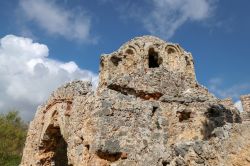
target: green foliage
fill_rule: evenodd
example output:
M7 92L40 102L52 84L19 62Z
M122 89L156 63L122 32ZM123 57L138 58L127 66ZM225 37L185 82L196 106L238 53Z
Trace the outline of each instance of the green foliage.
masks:
M20 164L20 162L25 141L27 132L27 126L22 120L19 115L17 111L12 111L6 114L0 114L0 166L16 166Z

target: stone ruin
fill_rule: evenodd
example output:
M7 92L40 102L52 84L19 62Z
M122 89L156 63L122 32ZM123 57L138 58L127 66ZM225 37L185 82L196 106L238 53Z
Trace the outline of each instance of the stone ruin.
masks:
M198 83L195 77L194 66L192 55L184 50L177 44L173 44L152 36L145 36L135 38L125 44L119 49L113 53L101 56L99 82L97 89L93 91L90 82L76 81L67 84L61 87L53 93L45 104L39 106L34 119L30 124L22 159L21 166L216 166L237 166L250 165L250 122L247 114L241 114L233 105L230 99L222 100L217 98L204 87ZM245 112L250 112L250 96L243 96L242 101Z

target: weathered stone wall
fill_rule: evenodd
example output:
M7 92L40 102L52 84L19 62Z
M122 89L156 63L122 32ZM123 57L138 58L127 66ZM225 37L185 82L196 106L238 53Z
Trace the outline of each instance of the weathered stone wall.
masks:
M232 98L225 98L227 99L222 99L220 103L223 105L228 106L232 106L230 107L234 106L234 102L233 102Z
M250 112L250 95L243 95L245 96L241 96L241 100L244 112L245 111L246 112Z
M189 78L190 79L195 80L195 76L193 60L191 54L184 51L180 46L176 44L168 43L158 38L150 36L146 36L133 39L125 44L117 51L113 53L109 54L105 54L101 56L100 69L100 86L108 84L111 79L115 79L122 76L119 74L137 74L144 73L152 71L166 69L164 70L170 71ZM157 64L152 66L150 64L150 60L154 59L154 57Z
M241 114L242 120L245 121L250 121L250 95L244 95L239 99L241 99L242 109L243 107L243 112Z
M35 118L30 125L22 160L21 166L61 165L80 166L158 166L193 165L197 166L208 165L230 166L237 165L250 165L249 159L250 135L248 122L241 123L241 118L237 109L229 104L229 100L221 101L208 92L206 88L198 84L195 78L194 67L191 54L186 52L176 44L168 43L158 38L150 36L143 36L132 40L123 45L118 51L101 57L99 86L95 92L91 91L91 83L78 81L67 84L54 92L47 102L38 108Z

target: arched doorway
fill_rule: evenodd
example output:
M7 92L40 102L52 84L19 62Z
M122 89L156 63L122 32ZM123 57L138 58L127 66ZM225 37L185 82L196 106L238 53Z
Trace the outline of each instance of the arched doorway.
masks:
M43 165L44 166L68 166L67 149L67 144L62 135L59 127L58 126L50 125L49 125L42 139L41 145L39 146L40 156L40 160L39 164Z

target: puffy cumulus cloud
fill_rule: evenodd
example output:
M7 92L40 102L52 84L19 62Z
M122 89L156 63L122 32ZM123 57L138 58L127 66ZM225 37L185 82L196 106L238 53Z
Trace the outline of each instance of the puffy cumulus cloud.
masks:
M66 63L54 60L49 58L49 50L47 46L43 44L35 43L30 39L12 35L8 35L0 39L0 93L0 111L7 111L11 109L15 109L20 110L21 116L27 120L30 120L33 116L37 106L43 102L55 88L64 83L75 79L88 80L92 79L95 85L96 85L98 79L97 75L87 70L80 69L75 62L68 62Z
M79 10L68 10L59 5L55 1L43 0L20 0L21 11L30 21L34 21L38 25L49 33L61 36L71 40L75 40L89 42L95 42L95 38L91 37L90 38L91 20L90 18L83 9Z

